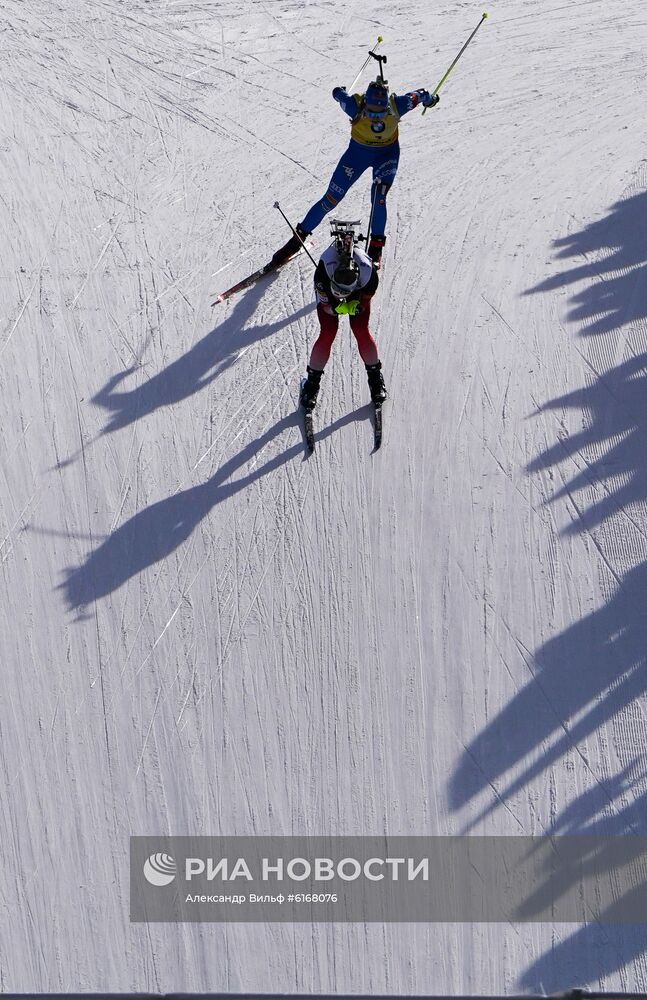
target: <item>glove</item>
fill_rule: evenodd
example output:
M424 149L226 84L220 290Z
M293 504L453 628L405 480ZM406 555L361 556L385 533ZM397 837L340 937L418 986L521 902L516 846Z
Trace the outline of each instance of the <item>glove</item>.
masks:
M335 308L335 312L339 315L346 315L353 316L357 315L361 312L361 308L359 300L351 300L353 301L339 303Z
M425 108L432 108L438 103L440 98L438 94L431 94L426 90L422 90L421 93L422 99L422 103Z
M332 94L333 98L337 101L347 96L347 92L345 86L338 86L333 89Z

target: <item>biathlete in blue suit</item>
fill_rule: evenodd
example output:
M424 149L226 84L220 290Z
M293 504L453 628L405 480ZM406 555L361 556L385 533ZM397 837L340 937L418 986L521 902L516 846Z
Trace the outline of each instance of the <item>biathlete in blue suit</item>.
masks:
M364 95L359 94L349 95L343 87L336 87L331 94L351 120L351 141L336 167L323 198L314 204L296 228L296 234L272 257L272 264L277 265L296 253L304 239L320 224L326 214L336 207L359 177L370 167L372 171L371 205L374 206L368 253L379 269L385 238L385 230L387 217L386 198L397 172L400 152L399 141L399 121L404 115L418 106L434 107L440 98L423 88L400 95L390 94L385 82L379 79L370 84Z

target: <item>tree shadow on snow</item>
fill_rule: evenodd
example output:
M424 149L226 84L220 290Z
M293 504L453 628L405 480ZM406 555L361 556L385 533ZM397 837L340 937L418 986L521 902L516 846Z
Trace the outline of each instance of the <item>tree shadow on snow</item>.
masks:
M644 610L647 593L647 565L643 564L625 574L611 600L539 648L528 665L533 677L471 742L451 779L450 795L453 808L459 809L490 784L495 785L499 798L483 810L470 826L497 809L500 800L506 801L517 794L575 747L583 743L630 703L647 692L647 615ZM636 831L647 835L647 812ZM514 768L516 775L506 780L505 775Z
M578 517L564 533L588 535L617 584L607 602L526 657L531 679L470 743L449 780L450 805L457 811L492 786L498 796L468 827L506 803L570 752L593 786L555 816L550 834L647 835L647 769L635 758L614 777L591 773L585 746L604 727L642 701L647 691L647 562L622 573L613 573L613 537L606 524L611 518L631 550L644 551L647 496L647 237L644 220L647 216L647 192L618 201L602 219L557 241L558 259L578 262L526 293L548 293L577 284L569 300L568 321L577 324L579 336L588 340L582 352L592 372L587 384L542 406L542 412L578 408L585 428L570 436L558 433L554 442L530 463L527 472L558 469L562 485L548 502L569 495ZM616 972L647 951L647 928L615 923L622 911L622 898L599 921L565 936L523 974L519 983L527 991L552 992L574 986L586 986ZM642 719L633 731L645 734Z
M578 458L581 469L554 494L553 499L574 496L579 508L582 493L597 495L581 508L581 517L566 529L565 534L589 532L620 511L632 522L647 498L647 352L623 362L612 370L598 377L588 385L553 400L542 407L542 411L572 409L580 409L586 417L586 427L576 434L561 438L527 466L531 472L552 468L571 458ZM642 280L647 281L647 269Z
M641 192L616 202L605 217L555 241L558 260L576 259L578 265L554 275L525 294L547 293L584 281L589 283L570 297L569 321L578 324L580 337L588 337L616 331L647 315L647 303L645 289L645 266L647 262L647 241L644 222L647 211L647 192Z
M618 869L613 860L605 861L605 847L598 842L587 860L587 871L599 873L614 871L616 886L631 885L625 892L619 891L617 899L602 911L598 920L583 926L573 933L565 928L563 938L552 943L550 952L542 956L525 971L519 985L529 991L558 992L566 987L580 985L583 981L602 980L623 969L647 951L647 929L643 923L624 923L629 907L634 914L644 905L645 886L641 885L637 873L645 868L643 849L647 808L647 792L636 795L636 786L645 787L646 765L637 755L633 760L612 777L584 792L559 814L551 832L558 836L579 835L610 838L627 837L623 853L635 856L633 885L626 872L618 877ZM562 887L562 893L578 891L578 887L572 883ZM535 901L531 900L526 912L531 915ZM608 853L613 857L615 852L611 841ZM540 907L542 901L540 897L535 904Z
M218 505L292 460L304 455L304 445L300 429L300 414L293 412L278 421L257 439L228 461L204 484L188 488L143 509L114 531L79 566L66 571L66 580L57 588L63 590L68 609L77 610L115 591L136 575L169 556L187 540L202 520ZM298 431L298 442L236 479L230 478L237 472L252 464L257 455L281 434L291 429ZM346 425L368 419L372 409L368 406L363 406L337 420L316 434L319 441L333 434Z
M309 303L294 314L266 324L247 326L269 284L277 276L270 276L240 295L230 316L206 335L184 354L161 371L132 389L122 390L118 388L124 380L139 369L134 367L121 372L111 378L92 400L94 404L107 410L111 415L103 431L104 434L119 430L150 414L159 408L177 403L203 389L234 364L240 354L253 344L267 338L313 311L315 304Z

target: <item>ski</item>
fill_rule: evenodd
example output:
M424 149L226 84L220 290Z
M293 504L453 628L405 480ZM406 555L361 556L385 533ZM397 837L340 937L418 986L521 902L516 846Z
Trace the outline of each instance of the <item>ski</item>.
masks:
M299 408L302 412L303 416L303 427L307 451L310 456L314 450L315 444L314 433L313 410L307 410L302 406L300 401L301 397L301 392L306 382L306 378L302 377L300 382L299 399Z
M210 303L212 307L226 300L235 294L251 286L267 275L275 273L286 264L294 260L303 254L304 249L300 248L296 253L277 265L273 265L271 262L265 265L224 291L218 294L214 302ZM312 242L308 241L305 245L309 247L315 246Z
M306 443L308 454L312 454L315 446L313 416L313 410L304 410L304 428Z
M373 403L374 411L374 451L376 451L380 448L382 441L382 403Z
M278 269L268 264L259 269L226 290L217 295L215 301L211 303L212 307L224 301L236 293L249 287L266 275Z

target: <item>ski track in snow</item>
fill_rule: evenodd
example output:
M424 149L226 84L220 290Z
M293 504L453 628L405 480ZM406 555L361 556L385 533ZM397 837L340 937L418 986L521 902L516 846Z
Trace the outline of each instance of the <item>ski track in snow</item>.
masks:
M573 985L639 991L647 987L645 930L621 925L141 925L128 923L128 837L137 834L646 834L645 689L647 550L645 213L647 161L642 138L647 20L639 0L626 0L621 17L599 0L568 4L501 0L444 87L437 110L404 119L399 177L389 196L388 240L373 322L389 388L383 448L373 456L368 389L352 338L342 324L319 394L316 452L306 460L295 400L315 329L310 263L304 260L211 311L209 294L251 271L286 235L274 200L296 221L322 192L347 140L347 125L328 93L336 83L349 83L378 32L384 34L393 89L436 84L481 13L468 4L368 2L356 13L341 3L78 2L4 1L0 38L0 215L4 237L0 258L1 573L2 577L0 752L3 925L0 976L2 990L160 990L466 993L554 992ZM340 216L366 219L369 183L363 178L340 207ZM313 237L324 249L326 224Z

